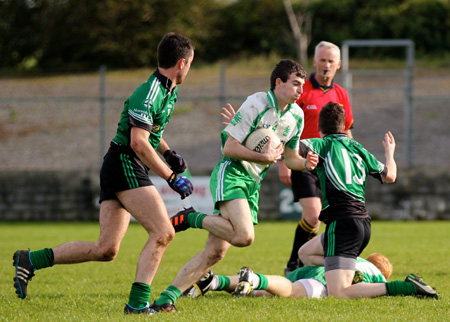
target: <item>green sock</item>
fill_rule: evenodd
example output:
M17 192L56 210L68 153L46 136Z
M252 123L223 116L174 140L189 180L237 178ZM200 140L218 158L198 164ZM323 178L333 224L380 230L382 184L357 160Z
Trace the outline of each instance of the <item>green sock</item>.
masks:
M229 287L230 283L230 281L229 277L220 275L216 275L218 278L218 285L216 289L214 290L220 291L225 290Z
M193 213L189 213L187 217L187 220L189 224L192 228L203 228L202 224L203 220L207 215L199 212L191 212Z
M135 309L140 309L146 307L150 297L151 289L150 285L143 283L136 282L132 284L131 292L130 292L128 305Z
M263 290L267 289L268 285L268 280L266 276L262 274L256 273L255 274L259 277L260 281L258 287L254 288L257 290Z
M41 269L43 268L52 267L54 264L54 255L52 249L48 248L44 248L44 249L36 251L30 252L29 257L30 255L30 260L35 270Z
M172 285L170 285L167 289L162 292L160 296L155 302L156 305L161 305L167 303L175 303L176 300L180 297L181 293L179 289Z
M414 295L416 294L416 290L413 283L409 282L399 281L394 281L386 283L386 287L387 295L390 296L395 296L402 295L400 296Z

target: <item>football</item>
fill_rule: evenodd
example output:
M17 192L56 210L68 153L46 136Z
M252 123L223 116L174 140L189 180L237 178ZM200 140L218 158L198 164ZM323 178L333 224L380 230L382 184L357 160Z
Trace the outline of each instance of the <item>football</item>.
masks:
M245 146L250 149L257 152L261 153L261 152L265 151L266 147L268 143L269 139L271 139L271 148L277 148L281 143L278 137L272 129L259 128L250 134L247 138L245 142Z

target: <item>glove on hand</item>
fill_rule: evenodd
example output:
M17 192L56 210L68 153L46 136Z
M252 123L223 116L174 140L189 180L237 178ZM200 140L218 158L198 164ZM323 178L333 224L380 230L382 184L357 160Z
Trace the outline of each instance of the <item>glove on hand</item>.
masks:
M180 194L181 198L181 199L185 199L188 196L192 194L193 190L194 189L192 184L187 178L183 176L178 176L174 171L167 181L170 187L175 191Z
M167 163L170 167L172 171L178 174L184 172L186 168L186 163L182 157L175 152L176 151L166 150L163 155Z

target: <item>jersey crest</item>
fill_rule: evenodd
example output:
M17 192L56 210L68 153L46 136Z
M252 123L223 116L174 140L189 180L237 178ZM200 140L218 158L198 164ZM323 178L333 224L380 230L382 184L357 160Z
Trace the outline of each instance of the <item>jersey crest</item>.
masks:
M235 126L241 122L242 120L242 116L239 110L234 116L230 123L231 124L234 126Z

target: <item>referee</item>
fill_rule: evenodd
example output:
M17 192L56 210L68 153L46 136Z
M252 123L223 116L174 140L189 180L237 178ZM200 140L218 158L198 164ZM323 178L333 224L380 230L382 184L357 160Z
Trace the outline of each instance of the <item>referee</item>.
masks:
M334 82L334 77L341 64L339 47L330 42L322 41L315 48L315 54L313 62L317 72L312 73L305 83L302 94L297 103L302 109L304 113L305 121L304 129L300 139L320 138L318 127L318 118L322 107L330 101L339 104L344 108L345 114L345 128L344 132L348 137L352 138L351 130L353 123L353 115L348 94L346 90ZM300 202L303 210L302 217L297 226L292 250L290 257L285 267L285 275L299 267L303 266L298 257L298 249L309 240L316 236L320 224L319 217L322 206L321 201L322 195L319 182L316 171L292 171L286 167L285 162L280 162L279 167L279 176L281 183L287 187L292 187L294 198L294 202Z

